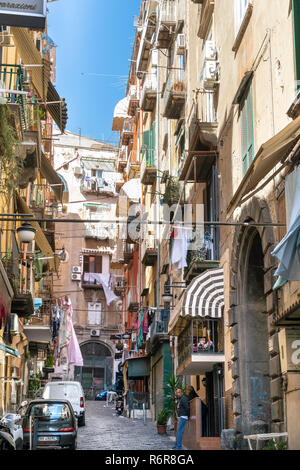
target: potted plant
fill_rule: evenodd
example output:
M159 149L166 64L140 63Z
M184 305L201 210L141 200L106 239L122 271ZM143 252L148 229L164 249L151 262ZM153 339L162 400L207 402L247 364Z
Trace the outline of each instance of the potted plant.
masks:
M157 430L158 434L166 434L167 424L169 416L169 411L165 408L164 408L160 410L157 416Z

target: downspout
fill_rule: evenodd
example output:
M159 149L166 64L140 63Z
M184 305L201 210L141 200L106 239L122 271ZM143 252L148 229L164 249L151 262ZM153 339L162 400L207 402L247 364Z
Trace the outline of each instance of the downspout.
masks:
M156 218L158 222L160 219L160 157L159 159L160 147L160 96L159 92L160 88L160 83L159 60L160 55L161 54L157 53L157 91L156 122L156 153L157 169L156 200ZM156 293L157 299L157 312L159 311L160 303L160 280L161 262L160 258L161 254L160 237L160 224L158 224L157 231L157 245L158 249L157 262Z

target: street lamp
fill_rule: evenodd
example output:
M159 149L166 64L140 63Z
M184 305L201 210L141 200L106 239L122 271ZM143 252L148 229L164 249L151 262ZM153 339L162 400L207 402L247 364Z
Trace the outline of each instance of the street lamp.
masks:
M24 222L18 229L17 227L17 232L20 243L28 244L32 242L34 240L35 236L36 230L32 225L27 222Z

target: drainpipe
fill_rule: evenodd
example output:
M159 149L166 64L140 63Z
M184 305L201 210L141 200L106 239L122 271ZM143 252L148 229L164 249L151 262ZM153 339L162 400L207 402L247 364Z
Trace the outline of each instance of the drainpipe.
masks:
M160 219L160 160L159 156L160 146L160 96L159 92L160 88L160 83L159 60L160 55L161 54L157 53L157 92L156 123L156 159L157 167L156 202L156 218L158 222ZM156 287L157 297L157 310L160 306L160 268L161 264L160 257L161 253L160 238L160 224L158 224L157 231L157 244L158 248L157 265L157 274L156 281L157 289Z

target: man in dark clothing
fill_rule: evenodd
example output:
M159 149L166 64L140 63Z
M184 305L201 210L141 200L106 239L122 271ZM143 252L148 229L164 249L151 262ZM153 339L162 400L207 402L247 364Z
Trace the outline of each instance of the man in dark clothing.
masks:
M184 396L182 390L177 388L176 393L176 397L178 398L177 411L178 419L178 423L176 439L176 445L174 448L178 450L182 449L182 441L184 429L188 420L190 413L189 403L188 399Z

